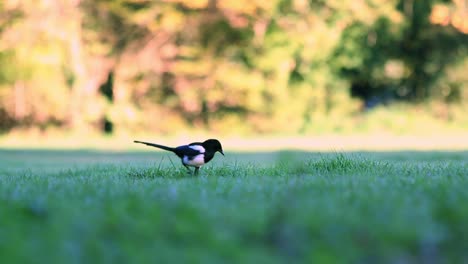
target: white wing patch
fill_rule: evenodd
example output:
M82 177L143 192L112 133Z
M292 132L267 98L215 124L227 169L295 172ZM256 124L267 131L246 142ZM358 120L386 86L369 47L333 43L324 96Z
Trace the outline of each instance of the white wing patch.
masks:
M199 151L201 153L205 153L205 148L203 146L199 145L192 145L190 146L189 147L189 148Z
M184 156L183 159L183 163L186 165L198 167L204 165L205 163L204 158L204 154L199 154L192 158L194 159L189 159L189 157L188 156Z

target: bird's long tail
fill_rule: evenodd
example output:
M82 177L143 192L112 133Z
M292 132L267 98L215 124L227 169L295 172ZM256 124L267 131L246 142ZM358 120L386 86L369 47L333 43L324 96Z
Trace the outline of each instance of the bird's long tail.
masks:
M154 147L169 151L174 152L175 149L173 148L162 145L146 142L140 141L136 141L135 139L134 143L139 143Z

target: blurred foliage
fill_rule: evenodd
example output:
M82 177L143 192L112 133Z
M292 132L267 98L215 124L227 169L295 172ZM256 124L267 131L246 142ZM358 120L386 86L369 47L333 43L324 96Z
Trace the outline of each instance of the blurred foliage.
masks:
M350 1L277 0L267 1L168 0L162 1L132 0L17 1L7 0L0 4L0 129L6 131L16 127L24 128L38 126L42 129L53 127L83 132L88 130L108 132L143 131L170 133L182 128L209 129L217 132L254 133L304 133L321 130L320 124L331 121L335 130L359 126L359 118L366 109L401 101L417 104L428 102L442 104L445 112L465 107L468 98L467 85L468 45L467 2L462 0L440 1L392 0ZM450 121L448 115L434 115Z

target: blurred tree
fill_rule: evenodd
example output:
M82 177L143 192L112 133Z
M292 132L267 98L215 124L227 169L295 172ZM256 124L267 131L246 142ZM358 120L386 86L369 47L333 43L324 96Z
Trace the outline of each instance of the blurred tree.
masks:
M440 97L446 102L462 102L466 95L467 36L466 31L466 1L371 0L367 1L247 0L168 0L162 1L134 0L12 1L0 2L0 118L14 125L69 128L76 131L100 130L108 133L147 130L170 133L180 128L191 127L227 132L306 132L312 130L337 130L350 127L363 102L368 107L398 99L417 102Z
M349 80L351 84L351 93L367 101L369 105L374 105L373 100L385 101L389 99L405 99L420 102L434 95L434 91L440 88L437 84L437 80L447 74L446 70L448 66L458 63L467 58L467 35L452 28L444 28L430 23L429 19L434 1L425 1L403 0L396 3L398 15L381 14L379 19L375 23L368 25L356 21L344 31L340 45L336 51L333 61L340 74Z

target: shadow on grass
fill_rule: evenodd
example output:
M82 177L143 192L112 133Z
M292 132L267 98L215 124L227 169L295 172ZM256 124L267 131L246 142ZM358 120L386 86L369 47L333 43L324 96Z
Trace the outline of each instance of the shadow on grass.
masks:
M166 178L175 179L188 178L192 178L197 176L192 173L185 169L175 168L163 168L159 167L149 168L142 168L132 167L127 170L126 175L128 177L136 179L143 179Z

